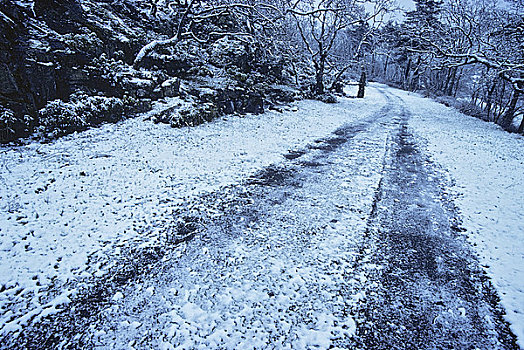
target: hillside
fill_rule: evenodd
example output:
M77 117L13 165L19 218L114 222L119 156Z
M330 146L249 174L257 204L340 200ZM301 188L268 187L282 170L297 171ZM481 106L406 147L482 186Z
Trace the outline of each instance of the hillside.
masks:
M280 85L291 82L281 55L270 53L262 42L242 40L235 36L209 34L218 30L240 31L245 24L236 22L233 16L225 14L215 17L194 30L197 34L205 36L207 40L187 39L149 54L138 63L134 60L146 44L167 39L174 33L181 20L174 13L173 5L183 8L184 4L161 6L153 13L149 1L101 1L81 0L19 1L1 0L0 5L0 129L0 142L6 142L37 132L42 138L51 138L106 122L112 122L150 110L155 101L162 101L167 108L151 118L177 126L197 124L230 113L259 113L279 102L289 102L298 97L296 90Z

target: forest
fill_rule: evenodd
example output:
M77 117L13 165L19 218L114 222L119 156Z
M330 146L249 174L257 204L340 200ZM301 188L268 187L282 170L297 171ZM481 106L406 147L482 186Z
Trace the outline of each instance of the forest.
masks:
M29 136L45 140L107 122L114 122L150 110L153 103L170 97L181 97L179 105L170 105L153 117L152 121L169 123L174 127L197 124L231 113L259 113L296 99L311 98L333 103L345 84L361 82L359 97L363 97L365 81L378 81L410 91L420 92L465 113L499 125L509 131L523 133L522 102L524 79L524 6L520 0L415 0L412 10L403 10L392 0L365 1L361 0L216 0L212 1L124 0L45 0L23 1L1 0L0 5L0 140L5 143Z

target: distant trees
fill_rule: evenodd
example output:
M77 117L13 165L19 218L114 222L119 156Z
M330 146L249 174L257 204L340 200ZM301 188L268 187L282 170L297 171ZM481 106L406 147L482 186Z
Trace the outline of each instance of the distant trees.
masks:
M138 67L149 54L164 47L174 45L182 40L191 39L201 42L212 41L224 36L231 36L240 40L255 41L264 41L271 45L280 44L279 49L295 70L301 65L310 63L314 71L314 77L311 89L314 94L321 95L326 91L326 84L331 83L329 89L335 88L349 67L364 66L362 62L367 41L379 27L370 23L376 23L386 11L389 0L378 0L370 12L364 10L364 0L269 0L262 1L244 0L235 1L225 0L206 1L188 0L184 2L171 3L172 15L176 17L178 25L173 37L162 40L155 40L142 47L135 59L134 65ZM202 26L219 21L222 26L217 26L216 30L201 31ZM301 84L299 75L296 71L296 83ZM287 39L278 38L283 32ZM226 25L232 18L234 23Z
M332 61L332 55L336 41L343 30L364 20L364 11L356 2L350 1L324 0L317 1L311 0L309 1L303 1L292 3L288 9L290 15L293 19L301 39L301 43L309 55L309 58L313 64L315 72L315 82L313 86L313 91L317 94L323 94L325 89L325 75Z
M444 19L451 32L441 43L432 45L436 58L441 60L441 66L456 71L462 67L474 65L481 71L494 77L483 97L483 103L486 107L488 117L494 114L494 121L506 129L510 129L517 113L518 101L524 91L524 12L516 7L508 9L465 0L451 0L448 5ZM499 114L490 113L494 106L493 95L497 84L506 91L498 91L504 98L498 102Z
M304 1L291 1L287 3L286 13L292 19L299 36L301 45L313 65L315 77L312 89L314 93L319 95L323 94L326 88L326 76L331 77L331 89L336 87L344 72L353 66L358 65L359 61L363 56L363 51L367 40L378 27L369 25L372 21L378 21L388 8L388 1L376 1L371 12L366 12L364 5L365 1L357 0L306 0Z
M378 0L371 2L363 0L213 0L209 1L191 0L164 2L151 0L157 7L169 3L171 14L177 25L171 38L153 41L144 46L136 56L135 66L139 66L145 57L155 51L188 39L204 43L226 36L250 43L261 43L280 55L293 70L295 85L308 85L314 95L321 95L327 90L340 89L340 82L348 71L354 79L364 76L389 82L409 90L426 90L434 94L456 97L469 97L472 108L481 109L486 118L510 130L514 117L522 113L521 102L524 91L524 6L520 0L510 0L507 7L499 7L496 1L456 0L414 0L416 8L408 13L402 23L382 23L383 16L392 8L388 0Z
M519 108L524 88L524 10L521 2L517 0L513 1L511 7L499 7L497 2L465 0L415 0L416 10L407 13L405 22L399 25L389 24L381 30L381 39L378 44L383 66L381 78L387 81L394 81L403 88L411 90L424 89L439 95L456 96L462 88L462 94L470 96L474 108L483 110L486 118L499 124L506 129L510 129L515 116L522 112Z
M406 79L405 88L412 90L419 89L421 85L421 78L431 62L433 43L439 42L443 35L445 35L444 25L439 20L442 10L442 1L428 0L415 0L416 10L406 13L407 18L405 22L402 26L401 39L405 44L405 49L409 52L405 75Z

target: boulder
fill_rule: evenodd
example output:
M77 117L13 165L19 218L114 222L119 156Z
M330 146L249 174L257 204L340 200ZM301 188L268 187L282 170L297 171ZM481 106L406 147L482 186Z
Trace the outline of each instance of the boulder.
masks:
M163 97L175 97L180 95L180 88L181 82L179 78L173 78L167 80L162 83L160 87Z
M121 85L122 89L131 96L137 98L152 98L155 94L154 92L156 85L154 81L149 79L141 78L133 76L127 76L122 79Z
M242 112L248 113L259 114L264 112L264 102L263 98L259 93L255 92L248 95L245 100Z
M267 90L268 97L272 100L278 102L285 103L289 103L294 101L298 99L299 93L297 90L285 85L272 84Z

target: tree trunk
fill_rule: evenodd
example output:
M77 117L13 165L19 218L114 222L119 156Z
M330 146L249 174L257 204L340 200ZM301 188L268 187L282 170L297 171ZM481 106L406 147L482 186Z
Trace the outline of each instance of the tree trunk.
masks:
M387 70L389 62L389 57L387 54L386 59L384 65L384 77L387 81Z
M420 86L420 77L421 73L420 70L421 60L421 56L419 56L416 63L415 68L413 75L411 84L410 89L411 91L415 91L419 90Z
M297 71L296 66L293 60L290 61L294 76L295 80L296 87L300 87L300 83L298 69Z
M350 64L339 71L336 75L329 89L338 93L343 93L343 85L341 81L343 74L350 68Z
M445 93L447 96L451 96L452 94L453 88L455 84L455 80L457 71L457 69L455 66L453 69L452 67L450 74L448 84L447 84Z
M492 104L492 97L494 90L496 86L496 81L494 81L490 88L489 88L486 100L486 117L489 122L490 119L490 115Z
M459 90L459 86L462 76L463 71L462 68L459 72L458 77L456 79L455 86L454 90L453 97L456 98L458 90Z
M409 58L407 64L406 69L405 67L403 86L404 84L404 89L408 90L409 88L409 76L411 68L411 58Z
M373 51L373 53L371 55L371 77L372 79L375 75L375 51Z
M518 133L523 134L524 134L524 116L523 114L522 120L518 129Z
M452 69L450 68L448 68L447 71L445 82L443 87L441 87L441 90L445 95L449 85L450 83L451 77L451 73Z
M324 85L323 81L324 71L324 66L323 62L319 62L321 63L315 64L315 78L316 80L314 88L314 93L318 95L322 95L324 92Z
M509 130L511 127L513 120L515 116L516 107L520 94L518 90L514 90L513 93L510 103L508 107L508 108L504 114L501 119L500 124L505 130Z
M498 95L498 99L494 107L493 108L494 119L495 123L499 124L499 120L501 123L501 118L505 113L504 114L504 109L505 109L503 101L505 93L506 82L502 79L502 89L500 93Z
M362 71L361 76L359 82L359 90L358 88L357 98L363 98L365 93L366 78L366 74L365 71Z

